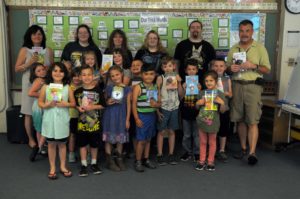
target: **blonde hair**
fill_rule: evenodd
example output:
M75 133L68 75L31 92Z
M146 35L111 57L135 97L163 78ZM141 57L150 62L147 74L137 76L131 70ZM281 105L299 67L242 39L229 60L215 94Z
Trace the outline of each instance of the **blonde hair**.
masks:
M161 42L160 37L156 31L155 30L151 30L146 34L143 45L141 48L144 49L148 49L149 47L148 42L148 38L150 34L155 34L157 36L158 40L157 48L158 52L162 52L165 53L166 51L166 50L163 46Z
M86 65L85 60L88 54L89 55L93 55L95 60L94 69L94 70L98 70L99 68L98 64L97 57L94 51L88 51L83 54L83 59L84 65Z

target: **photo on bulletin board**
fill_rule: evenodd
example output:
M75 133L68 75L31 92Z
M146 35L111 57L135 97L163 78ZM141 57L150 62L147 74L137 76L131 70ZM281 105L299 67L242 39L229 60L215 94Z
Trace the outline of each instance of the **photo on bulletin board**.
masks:
M161 39L162 46L166 48L168 48L168 40L164 39Z
M168 28L166 27L158 27L157 31L160 36L167 36L168 34Z
M63 17L61 16L54 16L53 19L53 24L56 25L63 25Z
M131 29L139 29L139 20L128 20L128 28Z
M175 38L182 38L183 36L183 30L181 29L173 29L172 33L172 37Z
M199 19L195 18L188 18L187 23L188 28L193 21L197 21Z
M114 26L114 28L117 29L123 29L124 27L124 20L114 20L114 24L113 22Z
M107 40L108 38L108 32L106 31L98 31L98 40Z
M69 16L69 25L78 25L79 23L79 17L77 16Z
M47 16L36 16L37 25L38 24L47 24Z
M61 58L62 52L62 50L54 50L54 58Z
M227 18L220 18L222 19L218 19L218 23L219 27L228 27L229 23L229 19Z
M222 38L218 39L218 46L222 48L227 47L228 47L229 43L228 38Z

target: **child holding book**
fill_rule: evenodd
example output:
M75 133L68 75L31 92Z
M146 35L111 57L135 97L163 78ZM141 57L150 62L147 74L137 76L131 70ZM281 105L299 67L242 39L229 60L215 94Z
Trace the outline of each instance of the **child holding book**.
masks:
M33 149L30 155L30 161L34 161L36 157L36 156L39 152L42 153L43 146L45 142L45 138L41 135L42 121L43 113L42 109L38 106L38 99L40 92L41 89L45 82L46 70L45 66L43 64L39 63L33 63L30 67L30 76L29 80L32 85L31 86L28 92L28 95L35 98L32 108L32 113L33 125L36 131L36 139L37 137L38 146L33 148ZM46 152L45 150L44 153Z
M69 107L75 107L75 101L72 90L68 85L68 73L67 69L63 63L56 62L49 68L46 79L45 84L42 88L39 97L38 101L38 105L43 109L42 134L46 139L48 143L48 155L50 166L50 170L48 174L48 178L52 180L57 179L55 162L56 160L56 149L58 146L60 161L60 171L64 177L72 177L72 172L66 168L66 144L69 134Z
M230 126L230 118L228 101L232 96L232 92L231 81L228 75L225 74L226 68L227 68L224 59L216 59L211 61L211 65L212 69L213 70L218 73L218 78L217 89L225 94L225 112L220 114L220 128L218 133L220 148L219 146L219 151L217 154L217 158L223 162L227 162L228 157L225 151L226 144L226 140L229 132Z
M149 160L150 148L150 144L152 137L154 137L156 133L155 122L156 124L156 115L155 113L157 108L160 107L160 100L158 96L157 86L153 82L156 76L155 67L145 63L142 67L142 82L133 87L132 106L132 110L136 124L136 138L137 142L136 151L136 155L135 170L138 172L144 172L144 166L151 169L155 169L157 167Z
M180 101L179 100L179 95L182 95L183 93L180 76L176 72L176 65L175 60L171 57L167 56L162 58L162 69L164 74L157 77L158 94L159 94L161 101L161 108L157 112L159 120L158 127L157 144L158 152L157 157L157 161L160 166L166 165L163 155L163 145L164 137L168 135L169 146L168 163L172 165L178 164L174 154L175 142L175 132L179 127L178 123L179 105Z
M185 153L180 157L181 161L187 161L193 156L194 160L197 161L199 160L199 141L198 130L196 120L197 114L198 116L199 111L196 107L196 101L198 100L198 96L201 89L201 85L198 79L198 61L192 58L187 60L187 64L185 70L186 76L185 78L186 82L182 84L183 88L184 97L182 98L181 113L182 122L183 128L183 132L182 145L185 151Z
M73 163L76 162L75 151L75 141L77 132L78 118L79 114L77 109L75 108L71 108L69 109L70 119L70 133L68 145L69 152L68 159L69 163ZM70 83L70 87L73 92L81 86L80 73L80 67L76 67L71 70L70 78L71 82Z
M197 123L199 131L200 145L200 157L199 161L196 166L195 170L201 170L205 169L209 171L214 171L215 169L214 161L216 150L216 137L220 127L219 110L223 113L225 109L224 94L217 90L218 74L214 71L210 71L204 74L204 82L207 89L200 92L198 99L200 99L195 103L200 109L199 113L197 117ZM207 149L207 145L209 145L208 150L209 148L207 162L207 167L206 164L206 159L207 155L206 153Z
M91 154L92 159L90 168L93 174L97 175L102 173L101 169L98 167L97 163L98 147L100 143L100 135L102 127L101 118L102 120L102 114L100 110L104 109L105 103L103 92L103 84L97 85L93 84L94 75L93 68L88 66L82 66L80 73L80 77L82 81L82 87L78 88L74 93L76 101L76 107L79 112L78 125L78 131L76 135L77 144L80 149L81 164L81 168L79 174L80 177L88 176L87 160L88 146L89 144L90 148Z
M123 159L122 155L123 151L123 144L128 142L129 140L128 130L130 125L131 101L131 88L127 86L122 82L123 76L123 69L119 66L112 66L108 72L109 77L112 81L112 85L108 85L105 90L105 95L107 107L104 113L103 120L103 140L105 143L105 150L106 154L107 166L110 170L115 171L122 171L126 170L126 166ZM116 144L116 154L117 156L115 160L112 155L112 145Z

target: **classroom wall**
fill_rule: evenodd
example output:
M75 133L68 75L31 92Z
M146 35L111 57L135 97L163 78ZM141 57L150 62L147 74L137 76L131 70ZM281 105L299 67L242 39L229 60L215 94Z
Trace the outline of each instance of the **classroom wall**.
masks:
M291 13L287 12L284 6L284 1L282 1L281 9L281 22L282 26L280 34L278 63L280 63L279 66L279 95L278 99L282 99L284 98L287 87L288 86L289 78L294 67L288 66L288 59L290 58L294 58L296 59L299 55L300 57L300 41L298 41L298 47L287 47L287 31L293 31L297 30L300 31L300 24L299 15L293 14L289 14Z

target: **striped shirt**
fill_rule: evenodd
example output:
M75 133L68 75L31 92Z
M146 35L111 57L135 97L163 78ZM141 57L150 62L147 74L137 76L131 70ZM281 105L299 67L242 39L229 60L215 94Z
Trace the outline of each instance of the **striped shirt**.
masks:
M148 113L155 112L156 110L156 108L151 107L150 104L150 100L148 95L147 97L147 91L151 90L152 91L156 91L157 94L157 88L156 84L154 84L148 88L141 82L141 83L137 84L140 86L141 90L141 94L138 98L137 101L137 111L141 113Z

